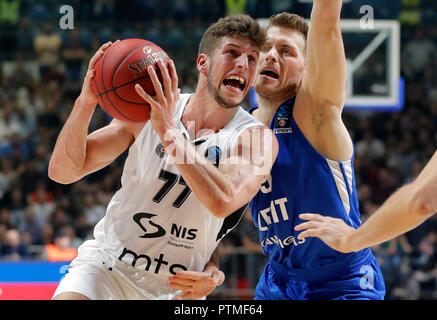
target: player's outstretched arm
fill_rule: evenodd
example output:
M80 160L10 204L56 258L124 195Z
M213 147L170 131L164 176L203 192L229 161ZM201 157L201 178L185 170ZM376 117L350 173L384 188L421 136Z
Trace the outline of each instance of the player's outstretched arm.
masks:
M342 0L314 0L311 16L311 23L308 32L306 66L306 71L303 77L302 84L309 93L311 98L315 100L311 107L316 110L326 107L332 107L341 111L344 105L347 71L346 60L340 24L340 17L342 5Z
M92 91L91 82L94 76L94 66L97 61L113 43L109 42L101 47L90 60L80 96L77 99L71 112L58 137L50 160L48 174L51 179L57 182L65 184L74 182L86 175L102 168L111 162L118 156L127 149L134 139L134 133L138 126L122 122L118 120L113 120L109 125L94 132L88 135L88 127L97 104L97 100Z
M347 66L340 24L340 17L342 5L342 0L314 0L311 16L311 22L308 33L306 55L306 64L301 86L297 95L294 115L298 124L309 141L323 156L335 160L348 160L352 156L353 146L347 130L342 122L341 115L344 106L347 75Z
M225 276L223 272L219 270L219 249L216 248L205 268L203 272L185 271L178 272L175 276L169 276L169 286L182 291L174 300L195 299L200 299L210 294L216 287L221 285L224 282Z
M278 151L278 143L272 132L267 127L260 127L250 128L243 132L236 147L232 152L233 157L226 159L226 163L220 163L220 170L198 152L186 139L176 127L173 121L174 110L179 97L178 80L174 64L170 63L170 73L161 61L157 62L163 78L163 87L161 84L153 68L149 66L148 71L156 93L155 97L149 96L140 85L136 84L136 89L139 95L151 105L151 116L150 120L154 129L158 134L168 153L172 156L174 161L185 181L190 188L214 216L221 218L226 217L247 204L255 195L259 189L264 177L270 170L276 158Z
M346 224L343 220L312 214L305 214L299 215L302 220L310 220L295 227L297 231L305 230L299 234L298 238L311 237L317 237L336 250L343 252L348 252L357 251L389 240L418 226L431 216L437 212L437 151L418 177L414 182L404 186L387 199L381 207L359 228L355 230Z

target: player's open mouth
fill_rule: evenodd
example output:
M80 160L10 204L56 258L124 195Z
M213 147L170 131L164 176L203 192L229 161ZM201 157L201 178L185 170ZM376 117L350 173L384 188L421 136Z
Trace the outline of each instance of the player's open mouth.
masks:
M268 77L275 79L279 79L279 75L275 72L271 70L267 69L266 69L262 71L261 70L260 75Z
M223 80L223 84L227 87L232 89L236 89L243 92L246 87L246 81L243 77L235 75L230 75L232 76L229 76Z

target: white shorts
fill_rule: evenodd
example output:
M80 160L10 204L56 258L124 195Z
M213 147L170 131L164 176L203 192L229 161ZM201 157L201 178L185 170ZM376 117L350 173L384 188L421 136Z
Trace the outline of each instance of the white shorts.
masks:
M61 293L72 292L81 294L92 300L171 300L181 292L169 287L167 277L154 275L135 268L117 259L110 259L98 245L95 240L87 240L79 249L78 256L72 262L69 267L68 272L59 284L53 296L54 297Z

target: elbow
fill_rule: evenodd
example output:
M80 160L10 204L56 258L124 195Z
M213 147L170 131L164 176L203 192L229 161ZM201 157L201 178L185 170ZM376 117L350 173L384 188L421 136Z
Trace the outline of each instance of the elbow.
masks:
M215 197L211 206L211 211L214 216L218 218L225 218L237 210L239 208L235 208L236 204L237 196L236 192L232 191L233 190L228 190L228 192L224 193L223 193L219 196Z
M58 183L63 184L70 184L76 181L77 179L76 180L69 177L65 175L66 171L60 168L54 163L51 160L48 167L48 177L52 180Z
M422 187L424 188L417 187L414 193L412 204L412 212L417 215L423 217L427 218L431 216L437 212L437 200L431 188Z
M231 209L231 205L230 203L222 202L218 200L219 201L216 201L212 207L211 212L214 216L220 219L224 219L225 218L235 211Z

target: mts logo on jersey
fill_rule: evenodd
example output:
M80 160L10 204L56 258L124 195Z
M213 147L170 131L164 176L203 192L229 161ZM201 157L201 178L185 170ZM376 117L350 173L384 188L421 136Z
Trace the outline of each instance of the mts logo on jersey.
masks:
M268 226L272 224L272 223L276 223L289 220L289 218L285 204L288 201L286 197L283 198L272 200L269 207L258 212L258 226L261 231L268 231Z
M164 259L164 254L161 253L158 258L153 258L145 254L138 254L135 252L126 248L124 248L121 254L118 259L121 261L128 255L132 258L131 263L132 267L136 267L138 261L146 262L145 263L145 271L149 271L152 264L152 260L156 263L153 273L158 274L162 265L167 265L170 263ZM186 271L187 269L186 267L180 264L173 264L168 267L170 273L174 275L180 270ZM144 263L140 264L144 265Z

